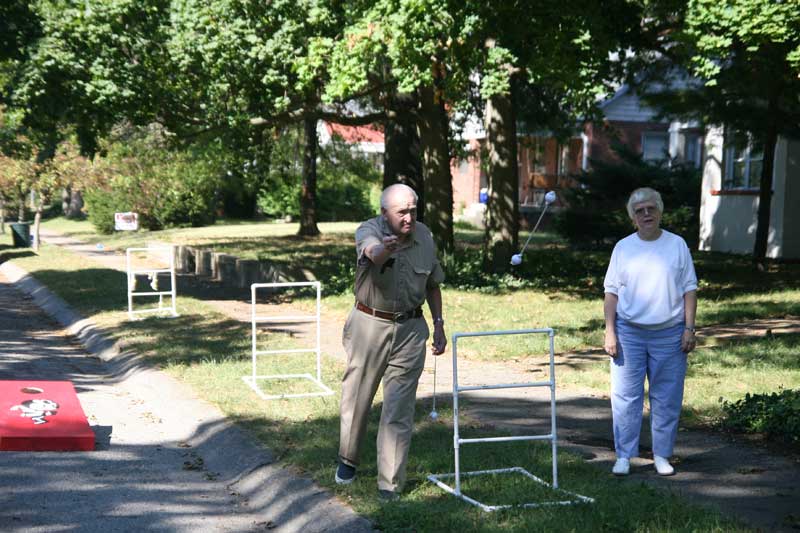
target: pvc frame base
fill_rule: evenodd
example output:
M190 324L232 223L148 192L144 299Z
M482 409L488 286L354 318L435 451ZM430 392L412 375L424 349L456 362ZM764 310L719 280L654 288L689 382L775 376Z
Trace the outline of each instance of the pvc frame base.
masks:
M265 400L281 399L286 398L311 397L329 396L334 394L334 391L318 380L310 374L288 374L284 375L251 376L242 376L242 380L261 398ZM257 380L278 380L281 379L305 379L310 381L323 390L318 392L271 395L265 394L257 385Z
M521 467L512 467L500 469L462 472L460 476L477 476L487 474L504 474L519 473L555 491L573 497L573 499L538 502L510 505L487 505L468 496L463 493L457 493L453 488L440 480L446 478L455 478L455 473L432 475L427 476L429 480L447 492L466 502L478 507L485 512L490 512L514 508L536 508L549 506L581 504L586 503L594 503L594 499L555 487Z
M159 316L163 318L175 318L180 317L180 314L174 312L169 308L154 308L150 309L142 309L129 312L129 320L132 321L141 320L146 317L135 316L140 315L149 314Z

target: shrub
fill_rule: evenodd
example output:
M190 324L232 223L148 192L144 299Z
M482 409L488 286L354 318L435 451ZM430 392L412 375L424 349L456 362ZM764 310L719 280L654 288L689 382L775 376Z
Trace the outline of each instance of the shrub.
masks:
M197 226L213 222L216 193L220 182L220 173L213 158L204 152L174 151L167 149L156 133L137 130L126 138L119 139L108 147L108 154L104 162L109 168L105 180L85 190L85 199L90 222L102 233L111 233L114 229L114 212L134 211L138 213L141 227L153 230L171 226L193 225Z
M599 253L588 253L558 248L538 248L535 253L528 254L522 264L509 273L492 273L485 268L481 249L457 247L453 253L441 258L446 277L445 284L449 287L486 293L500 293L511 290L524 289L558 290L577 293L599 295L602 290L602 281L607 262L607 255Z
M800 389L787 389L769 394L747 394L743 399L733 402L721 401L724 415L722 426L727 429L748 433L764 433L768 438L791 443L800 443Z
M564 189L564 197L570 207L555 218L555 229L573 244L585 246L611 244L631 233L633 228L624 206L631 192L638 187L652 187L661 193L665 206L662 222L662 227L683 237L691 248L696 248L699 236L700 171L691 166L679 165L668 167L664 164L652 164L642 160L641 156L624 147L618 146L614 148L620 158L619 162L611 163L592 161L593 170L572 177L579 183L578 188Z

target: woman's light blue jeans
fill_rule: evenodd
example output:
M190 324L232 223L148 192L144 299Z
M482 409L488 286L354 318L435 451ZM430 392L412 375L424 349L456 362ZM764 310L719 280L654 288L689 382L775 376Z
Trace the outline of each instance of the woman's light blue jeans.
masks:
M681 349L681 340L684 329L684 323L660 330L643 329L618 318L616 324L618 344L618 356L611 359L611 397L614 439L617 458L628 458L637 457L639 452L639 439L643 415L644 381L646 376L649 384L650 419L653 454L667 458L673 454L682 402L687 364L687 355Z

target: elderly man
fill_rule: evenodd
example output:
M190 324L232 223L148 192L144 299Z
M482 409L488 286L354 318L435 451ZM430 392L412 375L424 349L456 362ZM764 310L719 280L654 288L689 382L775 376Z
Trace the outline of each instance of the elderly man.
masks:
M384 400L377 438L378 494L382 500L396 500L405 480L407 458L412 434L416 391L423 367L429 330L421 306L426 298L433 318L433 355L443 354L446 345L440 285L444 278L430 230L416 219L417 194L410 187L397 184L386 188L381 196L381 215L361 224L355 234L357 261L354 292L356 301L344 327L343 344L348 355L347 368L344 375L341 408L339 462L335 477L337 484L350 484L355 478L369 412L379 381L383 380Z

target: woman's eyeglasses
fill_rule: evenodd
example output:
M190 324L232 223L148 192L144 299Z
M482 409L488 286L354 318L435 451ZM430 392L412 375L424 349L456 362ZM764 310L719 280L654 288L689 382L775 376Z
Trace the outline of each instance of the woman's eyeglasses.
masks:
M658 212L657 206L642 206L634 209L634 214L639 217L643 216L647 214L654 214Z

